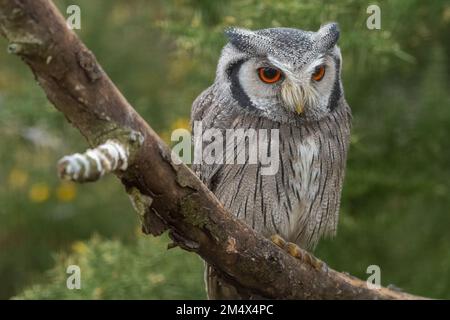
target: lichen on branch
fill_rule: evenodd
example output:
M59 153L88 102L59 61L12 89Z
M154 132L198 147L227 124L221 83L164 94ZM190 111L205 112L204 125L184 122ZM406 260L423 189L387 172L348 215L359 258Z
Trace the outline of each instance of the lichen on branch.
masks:
M89 149L83 154L77 153L63 157L58 163L58 173L61 179L70 180L77 182L82 182L95 181L99 179L105 174L119 170L123 171L127 169L128 165L129 150L125 145L113 140L108 140L107 142L93 149Z

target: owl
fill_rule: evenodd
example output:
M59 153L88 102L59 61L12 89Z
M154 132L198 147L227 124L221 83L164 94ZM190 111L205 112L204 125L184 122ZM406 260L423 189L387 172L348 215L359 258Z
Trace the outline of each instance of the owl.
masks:
M321 237L336 235L341 194L351 127L351 111L344 97L343 85L341 80L342 58L337 42L340 34L337 23L328 23L315 32L291 28L271 28L252 31L239 28L231 28L224 31L229 41L223 48L218 64L214 83L197 97L192 106L191 119L192 124L201 122L202 126L193 126L194 136L212 127L223 132L232 129L277 130L278 136L277 156L280 160L278 169L274 174L262 175L260 163L199 163L192 166L193 170L216 196L230 213L264 236L270 238L283 247L287 241L304 249L313 249ZM205 280L209 299L233 299L246 298L217 274L212 266L206 265ZM223 141L226 152L229 143Z

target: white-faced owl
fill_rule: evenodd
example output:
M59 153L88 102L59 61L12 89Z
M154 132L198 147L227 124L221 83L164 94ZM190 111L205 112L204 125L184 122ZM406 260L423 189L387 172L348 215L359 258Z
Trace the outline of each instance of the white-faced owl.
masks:
M231 129L277 129L279 136L278 145L279 168L274 175L262 175L260 163L202 163L193 165L193 170L223 204L228 211L265 236L270 237L275 234L305 249L313 249L321 237L335 235L337 227L339 208L351 127L351 111L344 97L343 85L341 80L342 58L337 43L340 34L337 24L330 23L313 32L290 28L272 28L253 31L239 28L231 28L226 31L229 41L223 49L218 64L214 83L193 102L191 122L201 121L203 131L213 127L223 131ZM242 298L235 288L220 279L211 266L207 266L205 276L209 298Z

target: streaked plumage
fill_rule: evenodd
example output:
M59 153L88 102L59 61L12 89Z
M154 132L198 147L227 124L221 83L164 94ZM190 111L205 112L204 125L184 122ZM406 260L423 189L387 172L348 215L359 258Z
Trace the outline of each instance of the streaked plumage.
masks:
M230 212L267 237L276 234L304 248L313 249L321 237L336 234L341 193L350 134L351 112L344 98L340 75L341 65L340 51L336 45L339 33L336 24L328 24L315 33L296 29L278 28L255 31L231 29L226 32L231 42L224 47L218 66L215 83L198 97L193 104L191 121L202 121L204 131L209 128L228 129L279 129L279 152L280 166L276 175L260 175L261 164L232 164L194 165L193 169ZM206 276L209 298L240 298L232 287L224 283L214 275L210 267ZM267 84L258 79L256 70L264 65L283 71L283 80L275 84ZM318 66L326 66L326 73L320 83L312 80L311 75Z

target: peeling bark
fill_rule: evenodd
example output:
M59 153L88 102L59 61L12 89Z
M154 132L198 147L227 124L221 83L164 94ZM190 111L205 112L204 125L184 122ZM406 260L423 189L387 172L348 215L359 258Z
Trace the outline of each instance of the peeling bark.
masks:
M83 135L93 148L113 139L128 147L129 153L127 170L115 172L135 202L135 206L142 216L144 232L157 235L167 229L175 244L199 255L215 268L221 275L241 291L268 298L287 299L419 299L419 297L383 288L376 290L369 289L365 282L328 268L324 263L320 269L311 263L311 255L305 251L296 259L285 252L241 222L233 218L223 207L215 197L185 165L176 165L171 161L169 149L159 137L128 103L99 65L95 57L66 25L65 21L52 2L47 0L0 0L0 32L9 42L8 51L17 55L28 65L48 98Z

